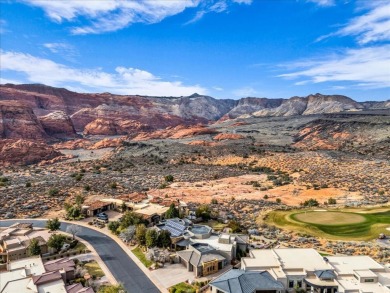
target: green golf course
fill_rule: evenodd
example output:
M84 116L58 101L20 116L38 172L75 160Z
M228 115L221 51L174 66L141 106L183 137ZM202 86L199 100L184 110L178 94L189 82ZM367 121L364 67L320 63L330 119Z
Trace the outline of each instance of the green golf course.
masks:
M390 231L386 229L390 227L390 208L380 208L376 209L354 209L332 210L312 210L274 211L269 213L264 221L268 224L282 228L297 231L315 236L331 239L356 240L368 240L377 238L380 233L390 234Z

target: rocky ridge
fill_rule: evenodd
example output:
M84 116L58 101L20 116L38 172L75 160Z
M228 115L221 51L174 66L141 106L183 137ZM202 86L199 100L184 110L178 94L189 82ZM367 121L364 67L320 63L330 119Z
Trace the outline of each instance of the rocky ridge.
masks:
M390 101L380 102L369 102L359 103L345 96L316 94L305 97L293 97L289 99L274 99L249 97L238 100L222 99L215 99L211 97L197 94L184 97L158 97L131 95L116 95L108 93L92 94L77 93L61 88L56 88L38 84L16 85L0 85L0 101L18 101L30 108L37 117L45 117L46 124L58 124L54 128L50 127L48 136L63 137L62 133L57 133L58 126L62 125L71 132L70 119L76 132L83 132L88 135L132 135L142 132L150 132L160 129L182 125L206 124L212 121L252 117L285 116L307 115L351 111L358 111L366 109L390 108ZM56 123L53 119L48 119L47 115L59 111L64 113L62 117L57 114L51 117L60 117ZM73 132L70 138L74 137Z

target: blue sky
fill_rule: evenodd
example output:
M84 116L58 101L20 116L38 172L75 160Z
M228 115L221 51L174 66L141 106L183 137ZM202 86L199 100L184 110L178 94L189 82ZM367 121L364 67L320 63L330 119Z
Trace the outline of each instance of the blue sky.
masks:
M358 100L386 100L390 98L390 1L316 0L151 0L137 1L107 0L25 0L15 1L1 0L0 26L1 48L0 54L1 83L42 83L82 92L105 92L165 96L189 95L195 92L219 98L239 98L249 96L276 98L286 98L297 95L305 96L311 93L342 94Z

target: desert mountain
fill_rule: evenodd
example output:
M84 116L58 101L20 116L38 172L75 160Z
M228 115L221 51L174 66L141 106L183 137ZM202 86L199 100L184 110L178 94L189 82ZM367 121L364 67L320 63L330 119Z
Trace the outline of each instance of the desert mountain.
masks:
M289 99L245 98L239 100L223 99L215 99L211 97L195 94L184 97L157 97L133 95L116 95L108 93L76 93L63 88L58 88L37 84L31 84L17 85L8 84L0 86L0 137L5 138L52 139L73 138L77 136L76 132L83 132L87 135L135 135L181 125L186 126L200 124L206 124L212 121L250 117L307 115L351 111L358 111L371 108L390 108L390 102L371 102L359 103L345 96L316 94L305 97L293 97ZM27 127L17 127L18 123Z

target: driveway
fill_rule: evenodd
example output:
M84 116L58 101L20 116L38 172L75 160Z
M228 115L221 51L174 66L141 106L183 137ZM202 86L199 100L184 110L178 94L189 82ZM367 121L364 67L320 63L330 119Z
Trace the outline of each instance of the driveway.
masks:
M186 268L182 264L178 263L179 264L165 264L163 268L160 268L157 270L152 271L151 274L155 279L159 280L162 285L166 288L168 288L181 282L184 282L188 280L192 281L195 279L194 274L194 272L188 272Z
M77 236L90 243L99 255L118 282L122 283L127 291L131 293L146 293L144 292L156 293L160 291L142 271L119 245L112 239L102 233L86 227L80 226L81 232ZM45 227L46 221L29 219L30 220L10 220L0 221L0 227L7 227L17 222L22 223L24 222L33 223L35 227ZM66 227L71 224L65 223L61 223L61 231L66 232Z

